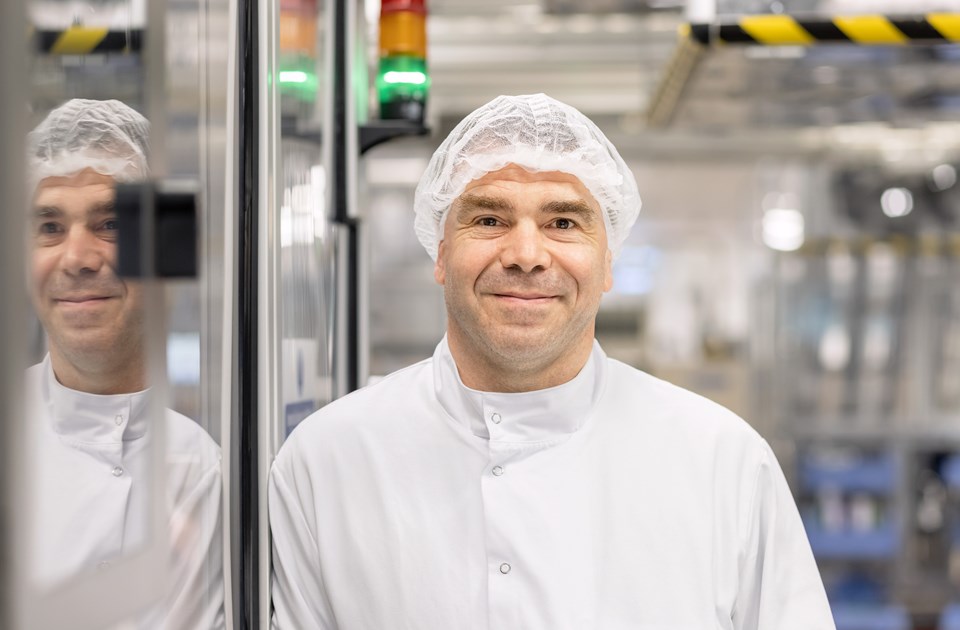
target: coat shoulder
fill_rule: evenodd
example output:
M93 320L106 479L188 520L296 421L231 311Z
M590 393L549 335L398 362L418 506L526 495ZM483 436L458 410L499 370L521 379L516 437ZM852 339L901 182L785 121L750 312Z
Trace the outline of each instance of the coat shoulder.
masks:
M728 442L732 440L754 449L766 450L766 442L747 421L723 406L703 396L613 359L608 359L609 381L613 387L607 394L621 408L636 409L638 416L664 430L687 435L698 435L698 443L706 440Z
M297 425L284 442L277 457L278 462L304 450L314 450L317 445L337 440L342 440L372 431L385 433L398 424L394 420L402 414L414 411L426 405L432 394L432 360L428 358L392 373L380 380L333 401L313 413Z

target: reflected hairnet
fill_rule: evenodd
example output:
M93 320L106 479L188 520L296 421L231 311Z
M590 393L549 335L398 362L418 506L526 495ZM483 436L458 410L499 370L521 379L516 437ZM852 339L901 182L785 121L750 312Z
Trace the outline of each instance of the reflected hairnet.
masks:
M435 261L449 207L470 182L510 164L515 164L531 171L557 171L571 174L579 179L602 208L609 246L615 258L638 215L641 203L635 178L615 148L594 123L576 109L542 94L517 96L500 96L475 111L458 124L434 154L416 190L414 203L416 233L421 243Z
M28 135L28 152L30 175L34 184L52 176L70 176L88 168L121 182L145 179L148 173L147 158L149 123L143 116L122 102L115 100L104 101L80 99L72 99L54 110Z

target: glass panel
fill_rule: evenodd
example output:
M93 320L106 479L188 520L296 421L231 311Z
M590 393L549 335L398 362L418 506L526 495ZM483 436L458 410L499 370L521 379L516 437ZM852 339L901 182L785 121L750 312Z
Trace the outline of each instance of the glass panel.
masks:
M276 429L279 434L278 445L300 421L333 398L332 357L335 294L335 228L329 220L326 204L326 174L321 129L324 112L318 77L323 77L323 10L315 0L282 0L280 4L279 78L280 98L280 231L280 275L280 337L280 396L282 417Z
M262 53L268 64L267 76L277 78L269 87L261 110L267 114L265 143L269 150L261 152L261 164L271 185L269 191L261 187L261 229L265 220L269 229L262 229L257 263L266 282L261 284L259 319L262 353L259 397L265 403L260 414L261 464L258 480L262 499L259 526L259 613L261 626L270 624L270 543L265 509L268 471L277 450L296 425L333 398L333 338L336 301L335 262L337 258L336 231L328 216L327 199L328 150L330 145L324 137L324 86L330 79L325 56L325 3L315 0L276 0L266 5L266 13L276 16L278 37L261 37Z
M282 313L281 328L281 399L283 406L282 438L286 437L299 422L332 399L333 391L331 375L334 296L334 249L333 229L327 219L324 199L325 171L318 162L319 152L316 144L286 138L282 143L283 195L280 221Z
M120 273L119 251L136 231L121 222L118 186L156 182L156 195L139 197L145 208L161 209L158 199L172 189L196 192L202 217L213 207L222 224L226 77L224 41L228 22L226 3L170 3L32 0L28 6L37 45L31 76L31 103L27 185L27 286L35 312L26 331L29 359L26 369L26 467L24 559L27 579L24 627L104 628L121 622L133 627L209 628L224 627L221 506L220 419L203 390L218 391L219 375L209 371L219 364L221 320L204 305L221 305L222 280L208 284L206 275L222 274L222 263L205 260L208 243L200 239L203 281L129 277ZM149 231L135 251L146 261L165 256L175 243L155 243ZM209 338L209 321L217 321L216 334ZM210 55L214 38L221 51ZM203 229L217 223L204 218Z

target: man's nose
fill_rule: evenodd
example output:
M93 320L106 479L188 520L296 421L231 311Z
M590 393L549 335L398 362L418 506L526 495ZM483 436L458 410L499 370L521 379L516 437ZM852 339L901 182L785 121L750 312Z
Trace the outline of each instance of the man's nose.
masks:
M67 273L73 275L82 275L88 273L96 273L104 265L106 253L105 249L115 245L98 238L88 230L84 228L75 227L67 234L63 243L64 250L61 259L61 268Z
M528 273L538 269L546 269L550 264L551 258L545 236L536 224L531 221L519 223L511 228L510 232L505 236L500 258L502 266L506 268L517 268Z

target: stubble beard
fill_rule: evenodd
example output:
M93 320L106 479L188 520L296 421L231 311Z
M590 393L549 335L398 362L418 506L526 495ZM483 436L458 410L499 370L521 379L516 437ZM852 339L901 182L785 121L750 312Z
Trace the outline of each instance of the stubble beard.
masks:
M478 311L461 304L457 298L445 291L445 298L448 320L448 334L456 338L473 360L483 365L486 371L508 378L512 375L531 375L546 371L569 354L579 349L584 337L589 335L592 344L592 324L597 314L586 311L578 313L560 329L552 328L548 322L540 322L533 318L528 322L495 325L478 315Z
M142 314L137 315L121 323L119 331L106 324L88 328L74 327L62 330L43 322L49 338L51 352L59 355L82 373L101 376L120 375L127 377L138 374L142 375L145 368L145 358L144 353L145 341Z
M34 306L48 337L51 353L58 355L83 373L94 375L118 374L127 376L143 372L145 363L145 335L143 306L139 303L131 308L127 301L136 299L129 287L125 289L119 279L111 274L101 274L94 278L70 281L58 278L36 289L31 296ZM107 313L95 313L71 316L57 311L56 307L42 308L46 299L78 292L119 296L121 313L111 308Z

